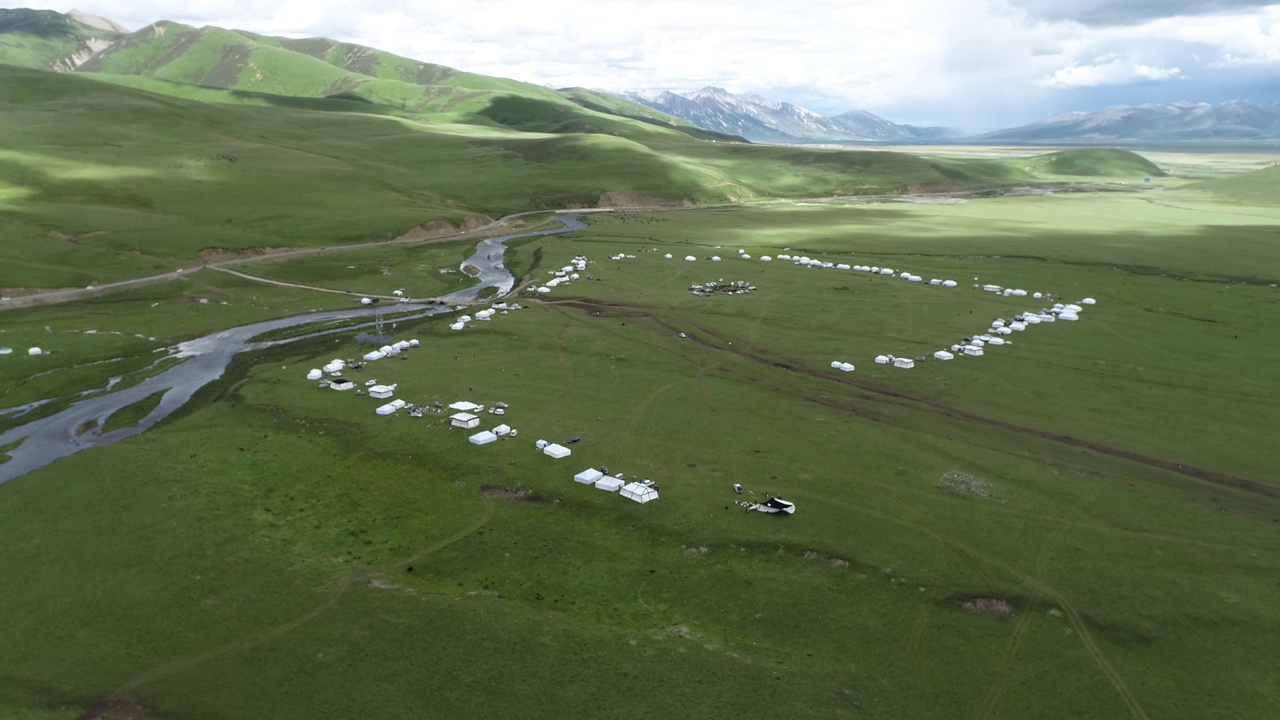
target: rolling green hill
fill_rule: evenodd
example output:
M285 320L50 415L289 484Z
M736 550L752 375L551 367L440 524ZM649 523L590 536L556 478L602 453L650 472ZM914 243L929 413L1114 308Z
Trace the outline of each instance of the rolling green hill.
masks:
M1100 148L1066 150L1013 161L1018 166L1033 174L1078 177L1164 177L1165 173L1155 164L1138 154L1128 150Z
M0 64L47 70L71 70L81 61L126 34L117 30L95 27L68 15L47 10L16 9L0 8Z
M1280 164L1264 169L1238 175L1204 181L1187 186L1184 190L1205 192L1222 199L1253 204L1280 205Z
M0 148L0 205L9 221L0 226L0 288L73 287L147 275L202 263L202 252L324 245L386 239L433 219L459 224L470 215L496 216L525 210L624 204L741 202L754 199L955 190L1025 183L1031 177L999 160L932 160L898 153L828 151L701 141L676 130L573 106L578 118L561 113L562 104L525 98L493 103L490 126L434 124L368 114L376 106L345 98L293 98L196 87L137 77L128 79L147 90L166 89L174 94L160 94L101 80L99 76L0 68L0 122L8 131Z

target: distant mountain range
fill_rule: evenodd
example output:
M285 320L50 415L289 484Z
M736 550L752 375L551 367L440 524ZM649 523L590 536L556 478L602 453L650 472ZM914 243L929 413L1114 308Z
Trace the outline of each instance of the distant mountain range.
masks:
M1179 103L1110 107L1094 112L1067 113L1019 127L970 136L953 129L897 124L863 110L828 117L788 103L769 100L756 95L739 96L716 87L709 87L684 95L668 92L623 92L625 98L690 122L704 129L739 135L754 141L778 143L915 143L1085 145L1208 143L1280 143L1280 102L1265 104L1235 101L1218 105Z
M1135 107L1115 106L1092 112L1067 113L1019 127L989 133L966 140L977 142L1044 144L1127 144L1160 143L1269 142L1280 142L1280 102L1258 104L1245 101L1233 101L1216 105L1181 102L1169 104L1149 104Z
M777 143L864 143L868 142L897 143L927 141L931 142L959 137L960 131L946 128L921 127L897 124L865 111L854 111L830 117L784 102L770 100L757 95L736 95L715 87L707 87L685 95L665 91L622 92L625 98L690 122L707 130L744 137L748 140Z

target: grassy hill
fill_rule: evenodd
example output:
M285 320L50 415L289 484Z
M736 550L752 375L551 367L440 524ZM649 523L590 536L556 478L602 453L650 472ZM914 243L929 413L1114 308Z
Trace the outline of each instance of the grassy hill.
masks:
M1100 148L1066 150L1013 161L1016 165L1035 175L1051 175L1071 177L1127 178L1138 177L1164 177L1165 173L1155 164L1138 154L1128 150Z
M62 13L46 10L0 8L0 64L48 70L72 70L76 59L87 57L93 50L105 47L126 34L115 30L94 27Z
M348 98L295 98L197 87L145 78L52 73L0 67L0 124L9 129L0 152L0 204L10 221L0 226L0 288L76 287L197 265L211 249L242 251L387 239L432 219L459 224L470 214L496 216L533 209L659 202L722 203L757 199L964 189L1028 182L1031 176L998 160L931 160L897 153L829 151L704 142L676 130L571 105L576 118L551 101L500 98L487 109L490 124L424 124L397 117L378 117L376 106Z
M1267 168L1239 175L1204 181L1187 186L1185 190L1205 192L1222 199L1253 204L1280 205L1280 164Z

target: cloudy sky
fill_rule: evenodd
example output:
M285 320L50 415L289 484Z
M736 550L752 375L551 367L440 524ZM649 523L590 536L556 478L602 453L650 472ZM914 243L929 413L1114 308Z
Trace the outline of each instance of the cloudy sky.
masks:
M1147 102L1253 100L1270 102L1280 98L1280 0L551 0L379 0L363 3L340 0L31 0L30 6L66 11L75 6L135 29L159 18L289 36L321 36L364 44L433 63L554 86L576 85L610 90L647 89L692 90L707 85L784 100L827 114L865 108L895 121L952 125L975 130L1019 124L1059 112Z

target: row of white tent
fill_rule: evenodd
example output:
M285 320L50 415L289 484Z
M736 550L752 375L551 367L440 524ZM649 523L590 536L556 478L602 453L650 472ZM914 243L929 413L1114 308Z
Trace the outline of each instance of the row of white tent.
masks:
M403 340L391 344L385 345L378 349L365 354L362 359L367 362L375 362L384 358L397 356L402 352L411 348L416 348L420 346L419 340L414 339L405 341Z
M854 372L855 367L852 363L844 362L837 360L835 360L830 363L831 368L845 372Z
M465 314L457 318L455 322L450 325L450 329L457 331L465 329L468 323L472 322L473 320L485 322L489 322L499 311L492 308L488 308L476 312L474 318L470 315ZM507 311L504 308L501 312L505 315Z
M617 492L620 496L642 504L658 499L659 495L657 489L650 484L639 482L626 483L620 476L611 477L594 468L589 468L573 476L573 480L577 483L587 485L609 492Z
M1058 321L1077 321L1084 305L1093 305L1097 301L1092 297L1081 299L1080 304L1067 304L1057 303L1051 308L1033 312L1024 312L1007 321L1003 319L995 319L986 333L967 338L962 342L951 345L949 349L936 351L931 355L934 359L948 361L958 356L980 357L984 355L986 348L1011 344L1013 340L1003 337L1014 333L1026 331L1027 326ZM914 367L914 361L908 358L896 358L891 355L880 355L875 358L877 364L892 364L896 367L908 369Z

